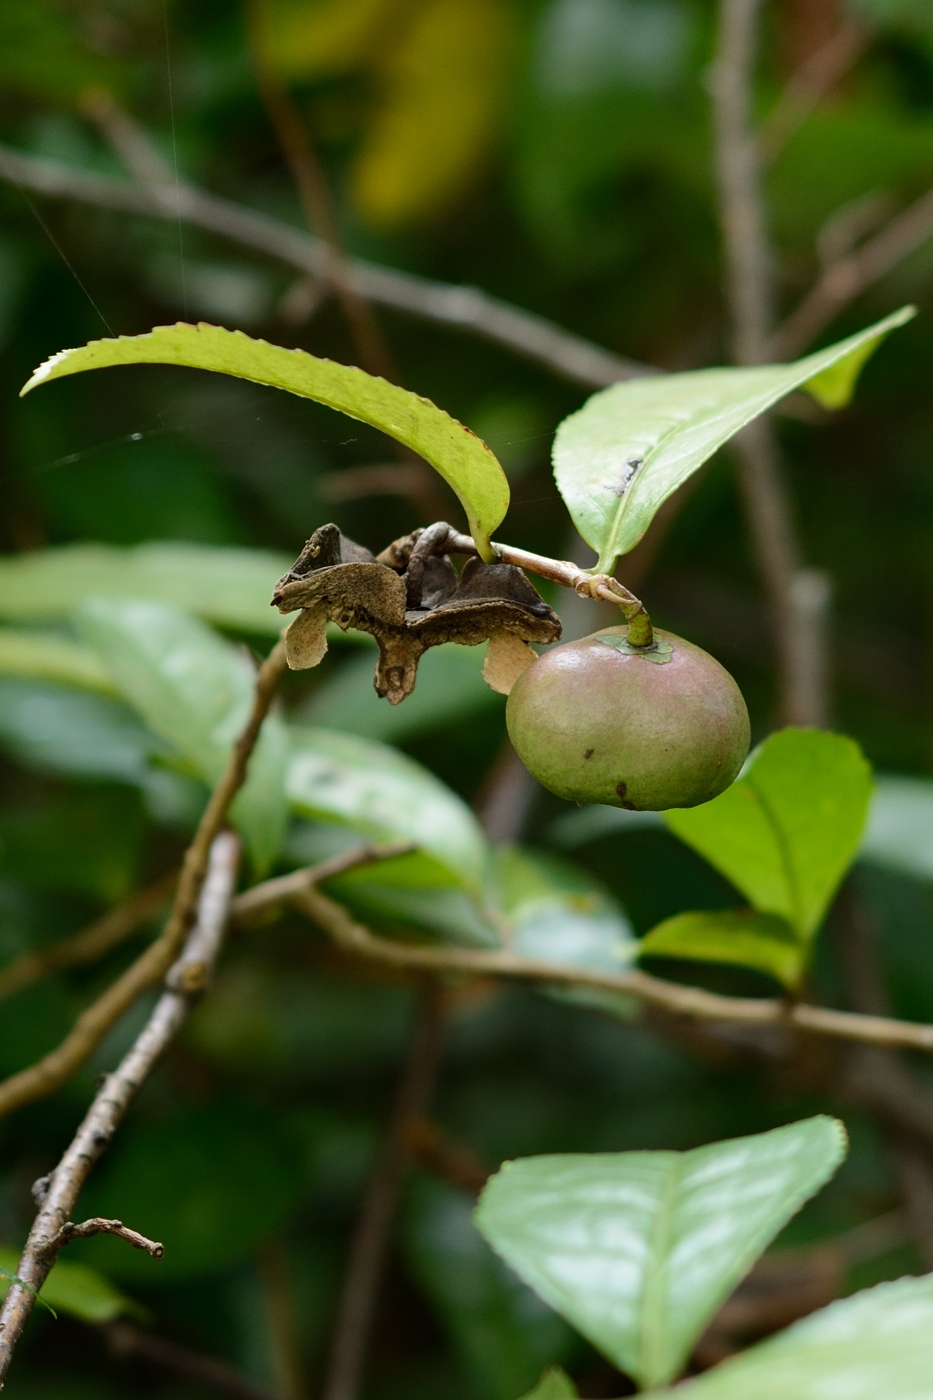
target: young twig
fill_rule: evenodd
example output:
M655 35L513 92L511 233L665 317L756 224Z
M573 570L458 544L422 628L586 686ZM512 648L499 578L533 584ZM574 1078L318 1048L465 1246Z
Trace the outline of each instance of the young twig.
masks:
M323 1400L356 1400L364 1374L369 1341L379 1289L410 1148L411 1125L423 1118L434 1086L439 1063L443 1025L444 997L437 979L431 978L424 985L418 1021L398 1089L391 1121L371 1178L351 1245L345 1280L335 1326L332 1352L323 1391Z
M866 24L856 19L848 19L842 23L837 31L807 59L792 76L759 129L758 142L762 164L771 164L804 123L821 101L864 55L873 38L873 32Z
M134 895L105 914L79 933L50 946L27 952L0 970L0 1000L41 978L66 969L94 962L116 947L161 910L169 899L178 879L177 872L172 872Z
M416 850L415 844L406 840L385 843L367 843L332 857L314 866L302 868L265 881L236 896L231 903L230 915L232 923L248 923L251 917L287 902L308 887L319 884L358 867L393 859Z
M161 936L80 1016L71 1032L57 1048L28 1068L0 1083L0 1116L55 1091L89 1058L104 1036L141 994L158 983L176 957L193 921L212 842L224 824L228 808L245 779L248 762L286 664L284 642L278 642L258 671L251 715L234 746L224 772L208 802L190 846L185 854L171 913Z
M71 1239L103 1230L129 1237L121 1222L94 1220L75 1226L70 1218L82 1187L152 1068L185 1020L198 996L205 988L220 947L239 864L240 841L229 831L216 834L209 849L209 868L198 894L196 923L165 979L165 988L146 1025L116 1070L105 1079L74 1139L51 1174L35 1187L39 1209L0 1315L0 1386L6 1378L15 1348L60 1249ZM162 1246L132 1232L131 1243L157 1255Z
M260 1248L258 1259L259 1272L265 1298L266 1327L269 1343L270 1368L276 1388L283 1400L304 1400L306 1393L298 1321L295 1305L294 1283L288 1255L280 1240L271 1240Z
M781 359L790 358L799 353L848 305L933 236L933 189L885 224L882 229L859 246L856 250L827 268L812 289L787 318L769 345L769 354Z
M625 379L659 372L655 369L606 350L538 316L471 287L447 284L354 258L347 261L357 293L372 303L477 336L500 345L585 388L601 388ZM72 200L115 211L193 225L259 252L324 282L329 278L330 252L321 240L272 217L205 192L185 182L165 188L129 184L0 146L0 179L50 198Z

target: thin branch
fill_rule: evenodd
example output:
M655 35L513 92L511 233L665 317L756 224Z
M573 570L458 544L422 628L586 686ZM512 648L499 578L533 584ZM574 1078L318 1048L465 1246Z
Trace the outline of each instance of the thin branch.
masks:
M757 21L763 0L720 0L719 40L712 81L716 140L715 152L734 358L739 365L751 365L766 362L773 315L774 285L773 259L768 235L757 139L752 124L752 95ZM828 672L819 662L825 649L828 609L816 610L808 606L813 593L797 583L802 563L790 503L782 481L778 446L772 422L766 416L752 423L734 439L733 451L739 466L739 479L751 541L767 598L777 649L781 717L786 724L825 725L829 698L820 684Z
M48 1251L55 1256L65 1246L76 1240L89 1238L103 1233L116 1236L132 1246L145 1252L155 1259L161 1259L165 1256L163 1243L154 1241L125 1225L121 1220L95 1217L78 1224L70 1221L65 1222L57 1234L48 1243Z
M296 186L309 229L322 240L329 252L328 280L339 302L355 344L360 363L368 372L395 381L396 377L387 342L369 304L358 292L342 244L338 222L326 177L317 154L309 138L306 126L268 51L268 0L247 0L246 10L254 70L265 108Z
M769 346L769 353L780 359L789 359L800 353L842 310L933 236L933 188L889 222L855 251L828 268L803 300L787 318Z
M41 978L72 967L87 965L99 959L116 947L161 910L172 894L178 879L177 872L172 872L134 895L102 916L76 935L44 948L28 951L0 970L0 1000Z
M212 842L222 828L231 802L245 779L247 765L285 666L284 642L278 642L258 671L251 714L231 753L227 766L212 794L184 859L171 913L161 936L79 1017L71 1032L55 1050L24 1070L0 1083L0 1117L57 1089L88 1059L109 1030L146 989L156 986L176 958L194 919Z
M280 1240L271 1240L261 1247L258 1257L259 1272L265 1297L266 1325L269 1343L270 1368L277 1390L285 1400L303 1400L306 1394L298 1322L295 1306L294 1284L288 1256Z
M284 1400L278 1394L255 1383L243 1376L222 1360L204 1355L165 1339L155 1336L124 1320L117 1320L99 1327L111 1354L115 1359L139 1359L238 1400Z
M40 1291L64 1242L93 1223L102 1226L108 1222L89 1222L83 1227L69 1227L70 1218L83 1185L158 1058L177 1033L206 984L220 948L239 863L240 842L233 832L216 834L209 849L209 868L198 892L197 920L165 978L165 988L144 1028L116 1070L105 1079L75 1137L51 1175L41 1183L39 1209L0 1315L0 1386L6 1378L15 1349Z
M774 999L734 998L667 981L635 969L616 973L522 957L505 951L490 952L468 949L411 946L379 937L355 922L344 908L312 886L293 897L293 905L307 914L346 953L398 967L442 974L488 976L557 984L585 986L625 993L677 1017L706 1022L792 1029L826 1037L885 1047L917 1049L933 1054L933 1026Z
M823 99L862 57L872 42L873 32L864 22L848 18L827 41L812 53L790 79L760 128L758 141L761 160L765 165L773 162Z
M333 1347L323 1391L323 1400L356 1400L362 1383L377 1299L409 1152L410 1124L423 1118L437 1077L443 1025L444 995L437 980L432 977L424 988L418 1022L397 1092L391 1121L369 1184L351 1246L345 1281L334 1329Z
M447 284L354 258L348 262L357 292L372 303L481 337L547 368L560 377L588 388L602 388L620 380L657 373L657 369L609 352L545 319L471 287ZM187 183L160 188L129 184L39 157L27 155L0 144L0 179L50 198L72 200L119 212L190 224L271 257L328 284L330 255L324 242L273 217L210 194Z
M358 867L396 858L410 853L417 848L411 841L401 840L395 842L363 844L330 858L314 866L302 868L265 881L236 896L231 903L231 921L235 923L248 922L251 917L287 902L311 886L319 884Z

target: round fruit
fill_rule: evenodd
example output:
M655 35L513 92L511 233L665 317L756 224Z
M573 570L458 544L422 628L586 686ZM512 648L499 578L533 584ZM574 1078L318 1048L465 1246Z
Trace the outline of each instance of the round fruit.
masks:
M506 719L511 742L524 764L545 788L570 801L614 805L633 810L660 810L698 805L721 793L736 777L749 748L750 728L745 702L734 680L722 666L703 650L669 633L655 629L656 648L647 652L628 647L624 625L552 648L526 669L516 682L507 701Z

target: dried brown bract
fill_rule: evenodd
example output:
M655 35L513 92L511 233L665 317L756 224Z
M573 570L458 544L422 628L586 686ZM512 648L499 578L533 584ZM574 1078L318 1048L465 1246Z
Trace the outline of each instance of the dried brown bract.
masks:
M377 560L330 524L316 530L291 570L277 583L273 603L283 612L303 609L286 632L287 658L293 670L316 666L325 654L327 622L371 633L380 650L374 681L377 692L396 705L414 690L418 662L425 651L446 641L471 646L490 640L484 675L491 687L506 694L521 671L536 658L528 642L550 643L560 638L560 620L517 566L469 559L459 576L444 548L451 530L442 521L389 546Z

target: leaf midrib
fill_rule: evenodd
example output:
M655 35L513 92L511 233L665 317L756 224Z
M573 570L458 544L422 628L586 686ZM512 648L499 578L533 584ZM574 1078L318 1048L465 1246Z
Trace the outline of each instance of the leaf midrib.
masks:
M668 1175L658 1201L657 1216L649 1237L649 1252L640 1310L640 1344L638 1348L639 1374L635 1378L645 1387L660 1385L668 1379L664 1359L665 1320L667 1309L667 1266L669 1261L674 1227L675 1210L689 1154L675 1156L668 1168Z
M754 778L754 768L746 775L749 786L759 803L772 834L786 882L792 914L792 925L800 939L805 936L804 922L801 891L793 858L783 827L774 812L766 795L756 784Z

